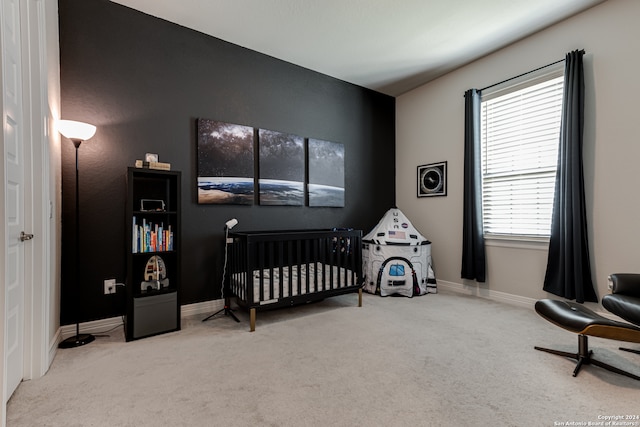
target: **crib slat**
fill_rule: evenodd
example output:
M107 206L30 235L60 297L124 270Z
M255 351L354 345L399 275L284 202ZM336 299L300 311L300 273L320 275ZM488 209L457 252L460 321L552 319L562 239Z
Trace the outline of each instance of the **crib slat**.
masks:
M312 247L313 273L312 282L314 285L316 293L318 291L324 290L323 284L318 281L318 270L319 266L317 261L318 259L319 241L316 239L311 240Z
M334 266L336 265L336 261L335 258L336 258L334 242L332 240L331 249L329 253L329 263L330 267L329 274L329 279L330 289L335 289L334 272Z
M309 294L317 291L317 285L314 278L315 274L315 267L313 254L314 248L314 241L310 239L305 239L305 277L305 289L306 289L305 293Z
M257 253L257 267L259 278L259 292L258 301L264 300L265 293L264 278L264 243L259 241L256 245Z
M300 295L300 292L302 292L302 283L301 285L302 270L301 266L302 260L302 240L296 240L296 268L298 272L298 279L295 284L297 290L296 295Z
M273 265L274 267L273 256L273 247L275 242L271 241L265 243L266 258L268 258L268 264L267 264L269 271L269 291L267 299L271 299L275 298L274 276L274 272Z
M289 296L293 295L293 270L294 260L292 259L293 255L293 243L290 239L286 241L287 249L287 257L286 261L287 269L287 278L288 294Z
M284 282L283 271L284 259L283 246L283 242L279 241L274 242L275 247L275 252L277 255L278 282L278 295L281 299L284 295Z

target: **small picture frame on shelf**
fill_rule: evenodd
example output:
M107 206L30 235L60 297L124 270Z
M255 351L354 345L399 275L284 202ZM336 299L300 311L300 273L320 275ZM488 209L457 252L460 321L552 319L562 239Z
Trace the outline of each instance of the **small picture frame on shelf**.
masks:
M163 200L151 199L141 199L140 201L141 205L140 210L143 212L165 212L165 203Z
M418 166L417 171L417 197L447 196L447 161L434 163Z
M145 162L157 162L159 161L159 157L158 154L154 153L146 153L145 156Z

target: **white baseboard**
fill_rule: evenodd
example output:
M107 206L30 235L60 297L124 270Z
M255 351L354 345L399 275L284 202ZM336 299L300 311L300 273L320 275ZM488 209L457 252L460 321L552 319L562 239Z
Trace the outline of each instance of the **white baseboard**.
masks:
M51 366L57 353L59 343L63 340L62 335L62 329L60 326L56 332L53 338L49 344L48 355L49 359L48 360L48 367L52 367ZM74 330L75 333L75 327Z
M538 299L521 296L498 291L494 291L477 286L465 285L453 282L438 280L438 290L443 290L446 292L452 292L489 299L514 305L534 310L535 303ZM593 303L584 303L587 307L603 317L613 320L621 321L622 319L603 309L599 304ZM562 298L553 296L548 297L561 300Z
M203 314L210 314L215 312L224 308L224 300L220 299L191 304L181 306L181 318L191 317L191 316Z
M221 299L191 304L182 305L180 310L181 318L184 318L196 315L203 314L213 313L218 310L224 308L224 301ZM80 333L99 334L117 327L123 324L123 318L120 316L115 317L80 323ZM53 344L50 348L50 357L53 361L58 344L65 339L76 334L76 324L71 325L66 325L61 327L56 334Z
M438 280L437 282L438 290L442 290L447 291L485 298L526 308L533 309L536 301L538 300L535 299L483 288L479 286L471 286L453 282Z

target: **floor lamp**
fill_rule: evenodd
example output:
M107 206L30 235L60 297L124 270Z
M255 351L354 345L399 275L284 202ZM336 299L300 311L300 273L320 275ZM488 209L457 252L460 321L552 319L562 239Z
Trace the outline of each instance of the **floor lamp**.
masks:
M227 262L228 258L227 254L228 242L228 234L229 230L236 226L238 223L237 219L234 218L227 221L224 228L225 234L225 246L224 259L223 272L221 286L221 298L224 303L224 307L218 311L214 313L202 320L203 322L208 320L213 317L222 312L225 316L229 316L233 318L236 322L241 322L233 312L233 309L230 308L230 304L228 302L228 298L225 298L224 292L225 284L225 278Z
M68 120L59 120L57 123L57 128L60 134L72 141L75 147L75 251L76 249L75 272L74 306L76 321L76 335L70 337L60 342L59 348L72 348L82 346L95 340L94 336L90 334L80 334L79 327L78 293L79 291L79 268L80 248L79 233L80 229L79 224L79 184L78 161L78 149L82 142L87 140L94 136L97 127L86 123Z

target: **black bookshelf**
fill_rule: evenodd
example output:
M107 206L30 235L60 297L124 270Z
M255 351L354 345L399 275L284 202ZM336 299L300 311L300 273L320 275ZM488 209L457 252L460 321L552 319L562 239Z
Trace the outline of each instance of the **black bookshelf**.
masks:
M180 312L179 297L181 277L180 272L180 235L181 231L180 212L180 202L181 172L129 167L127 173L127 204L126 208L127 236L127 309L125 327L127 341L173 331L180 329Z

